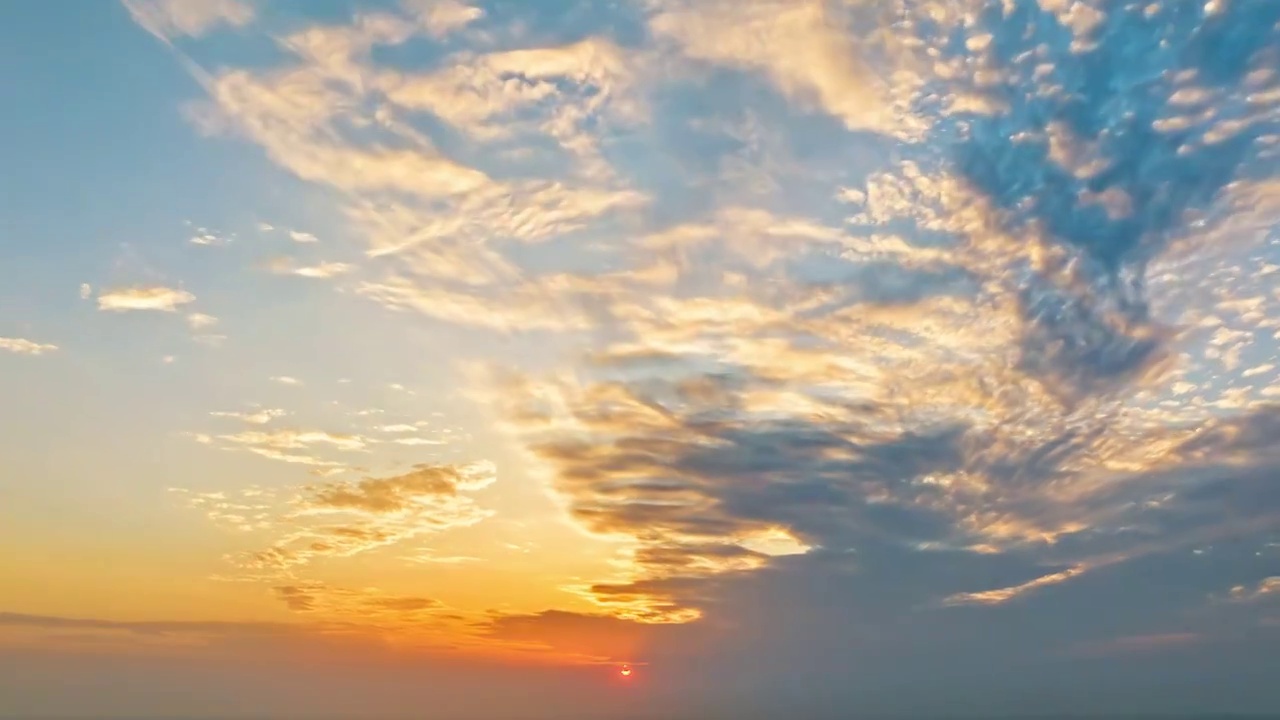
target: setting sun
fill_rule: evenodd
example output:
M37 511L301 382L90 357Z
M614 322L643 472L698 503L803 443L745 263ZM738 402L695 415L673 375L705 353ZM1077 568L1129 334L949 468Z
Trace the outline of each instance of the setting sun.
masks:
M633 671L630 666L624 665L620 670L620 674L625 677L631 676Z

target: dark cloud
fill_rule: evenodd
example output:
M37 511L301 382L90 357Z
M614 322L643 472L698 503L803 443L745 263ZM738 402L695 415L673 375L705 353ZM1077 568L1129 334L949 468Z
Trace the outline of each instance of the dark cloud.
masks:
M394 595L371 589L359 590L331 586L323 583L312 582L298 585L281 585L273 588L275 595L289 609L295 612L330 618L334 621L412 623L420 618L420 612L441 610L445 605L434 598Z
M285 623L193 621L120 621L91 618L76 618L0 612L0 626L33 628L49 630L95 630L119 632L141 635L206 634L217 635L276 635L299 631L299 626Z

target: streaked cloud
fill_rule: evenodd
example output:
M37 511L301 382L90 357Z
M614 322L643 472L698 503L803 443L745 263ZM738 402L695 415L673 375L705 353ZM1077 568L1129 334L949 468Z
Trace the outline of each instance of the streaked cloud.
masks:
M297 275L302 278L311 278L324 279L333 278L351 273L357 266L346 263L322 263L314 265L294 265L287 260L281 260L271 264L271 272L282 275Z
M564 4L405 2L315 11L262 4L130 2L136 21L166 40L205 94L182 108L205 144L250 147L246 158L290 179L232 220L199 214L224 229L264 216L290 256L271 260L266 244L210 255L169 247L211 262L186 277L202 296L160 286L98 291L102 310L180 310L193 331L212 329L216 311L243 341L165 371L165 382L209 382L174 405L193 426L180 450L215 460L172 496L227 534L224 580L259 594L242 602L336 634L438 644L563 666L632 662L655 672L655 694L705 716L881 709L1017 708L1008 687L1034 687L1037 705L1078 709L1140 675L1168 688L1237 656L1236 670L1266 665L1278 586L1267 567L1280 520L1275 436L1280 432L1279 80L1276 7L1261 0L1189 5L1058 1L659 0L576 9ZM173 277L169 254L127 250L110 277ZM288 372L273 406L236 403L272 372ZM237 27L235 42L188 40ZM192 226L201 243L225 235Z
M981 605L998 604L1010 601L1028 592L1038 589L1067 581L1084 573L1088 569L1083 566L1075 566L1062 571L1041 576L1021 584L1014 586L976 592L960 593L947 597L944 602L948 605L958 605L977 604Z
M56 351L60 348L56 345L45 343L40 343L22 338L0 337L0 349L12 353L17 354L37 356Z
M678 0L656 4L659 9L649 20L650 30L692 59L760 73L786 95L801 104L823 110L844 122L850 129L871 130L893 135L908 135L920 129L922 123L904 111L911 93L922 79L903 68L891 76L869 66L863 57L876 37L869 32L860 38L850 33L849 18L841 15L835 4L812 0L740 3L718 1L704 2Z
M246 0L122 0L135 22L158 37L167 40L183 36L198 37L220 26L241 27L252 21L255 17L254 6Z
M441 37L461 29L484 16L484 10L455 0L407 0L402 4L419 19L431 35Z
M158 286L138 286L100 292L97 298L99 310L118 312L131 311L148 311L177 312L180 306L195 302L196 296L184 290Z
M1266 577L1252 586L1238 585L1231 588L1229 594L1230 600L1241 602L1253 602L1268 598L1280 598L1280 576Z
M186 320L189 327L193 330L200 330L208 328L218 324L219 320L214 316L202 313L192 313L187 315Z
M232 559L240 569L256 575L289 572L318 558L345 558L445 531L477 524L494 514L480 506L471 495L492 485L497 478L493 463L480 462L461 465L418 465L408 472L392 476L366 477L356 481L338 480L304 486L289 495L252 489L234 497L221 493L196 493L186 490L174 491L187 497L189 506L202 511L212 522L231 529L264 535L270 546ZM311 441L340 442L331 437L279 435L234 439L229 441L276 452L305 450Z
M258 425L264 425L269 423L276 419L287 415L287 412L281 409L273 408L262 408L249 411L240 412L222 411L211 412L211 416L236 419L249 424Z

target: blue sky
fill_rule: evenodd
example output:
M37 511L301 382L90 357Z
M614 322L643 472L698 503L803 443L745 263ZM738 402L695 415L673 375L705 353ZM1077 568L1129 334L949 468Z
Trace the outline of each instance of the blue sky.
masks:
M0 544L18 549L0 562L0 715L401 715L429 704L455 716L599 717L894 713L1266 711L1280 704L1267 672L1280 646L1280 498L1275 487L1280 321L1280 4L1259 0L1135 4L1118 0L651 0L580 2L129 0L76 6L17 1L0 9L0 143L9 169L0 182Z

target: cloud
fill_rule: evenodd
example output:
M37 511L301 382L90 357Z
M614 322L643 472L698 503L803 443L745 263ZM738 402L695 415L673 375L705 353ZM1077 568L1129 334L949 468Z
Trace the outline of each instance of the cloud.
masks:
M346 558L390 546L404 544L419 537L477 524L493 514L479 506L471 494L489 487L497 478L493 463L479 462L462 465L419 465L407 473L384 477L366 477L357 481L337 480L303 486L291 495L251 489L237 498L221 493L195 493L179 489L191 507L201 510L215 523L241 531L265 533L270 544L264 549L239 555L233 559L237 566L255 577L290 572L319 558ZM319 435L274 434L261 437L251 433L230 440L248 445L250 449L278 452L302 449L322 440ZM323 442L344 442L343 438L326 437ZM356 449L342 444L343 449Z
M424 597L391 595L385 594L375 588L360 590L332 587L319 582L300 585L283 585L272 588L277 598L292 611L309 615L328 616L346 622L395 623L399 624L420 623L424 618L440 611L445 606L439 600Z
M246 431L222 437L226 441L247 446L280 450L302 449L317 445L326 445L344 451L356 451L365 450L366 440L358 435L336 434L315 430L304 431L283 429L268 432L258 431Z
M0 337L0 350L7 351L15 354L19 354L37 356L56 351L59 349L56 345L44 343L39 343L21 338L14 338Z
M274 376L270 378L272 381L282 385L293 386L298 386L303 384L301 380L290 376Z
M1015 586L977 592L960 593L947 597L943 602L948 605L985 604L997 604L1007 602L1033 590L1067 581L1084 573L1088 569L1083 566L1075 566L1062 571L1045 575Z
M485 13L482 9L454 0L404 0L404 7L414 13L432 36L443 37L461 29L484 17Z
M122 0L136 23L163 40L171 40L182 36L199 37L221 25L241 27L253 21L255 14L252 4L243 0Z
M97 298L99 310L119 312L130 311L151 311L176 312L180 306L194 302L197 297L184 290L157 286L125 288L105 291L100 293Z
M858 40L841 27L845 19L832 12L833 4L812 0L757 3L746 7L730 2L676 2L658 3L659 10L649 19L650 30L692 59L760 73L791 99L816 106L843 121L849 128L909 136L920 127L920 122L905 112L902 102L921 80L904 72L891 74L871 68L862 57ZM870 35L861 42L870 44Z
M249 424L258 425L264 425L269 423L275 419L287 415L286 411L281 409L267 408L263 408L247 412L211 412L211 416L237 419Z
M289 231L290 238L295 242L307 244L308 243L316 243L320 241L316 236L310 233L294 230Z
M118 631L138 636L182 634L212 634L227 633L276 634L293 630L295 626L278 623L253 623L193 621L121 621L93 618L81 618L37 615L5 612L0 614L0 625L10 627L29 627L49 629L84 629Z
M197 227L194 234L189 240L190 244L205 246L214 246L225 245L231 242L231 237L225 237L207 228L201 227Z
M1169 652L1183 646L1195 645L1204 639L1196 633L1167 633L1169 634L1128 636L1097 642L1083 643L1075 651L1083 655L1137 654L1148 653Z
M648 659L672 696L707 698L711 709L777 710L995 708L1015 677L1041 705L1105 706L1093 691L1169 704L1154 680L1140 693L1107 657L1143 652L1142 677L1164 679L1227 671L1175 647L1269 658L1256 633L1271 594L1254 558L1277 526L1275 360L1280 311L1274 284L1276 86L1273 6L1242 1L1214 16L1113 3L734 3L661 1L635 12L648 31L624 43L614 28L587 28L565 43L484 21L482 43L410 63L387 47L439 40L415 13L364 15L282 36L277 66L221 70L197 116L258 145L285 171L340 192L341 211L374 260L354 292L382 305L538 349L536 364L517 351L488 366L464 357L469 392L511 442L530 481L546 483L572 524L617 553L601 571L561 579L568 603L587 612L500 613L473 627L492 642L587 662ZM326 479L263 503L234 497L201 501L226 524L263 535L259 551L234 557L245 577L267 575L296 608L365 607L365 591L313 587L300 575L308 564L395 547L396 558L435 557L416 538L480 522L492 512L472 496L495 473L440 464L356 479L344 455L426 441L405 424L375 438L300 431L205 435L207 441L314 468Z
M218 324L219 320L215 317L204 313L192 313L186 316L187 325L193 330L200 330Z
M485 488L495 480L493 467L487 463L468 466L421 466L412 472L394 477L377 479L368 478L357 483L332 484L315 488L306 506L313 510L346 510L373 513L403 512L413 509L425 498L441 496L454 497L460 491L475 491Z
M356 269L354 265L338 262L326 262L315 265L298 267L290 267L285 263L273 265L273 272L280 274L286 274L309 278L322 279L328 279L347 274Z
M1252 587L1241 585L1232 587L1229 594L1231 600L1239 602L1253 602L1274 596L1280 598L1280 576L1274 576L1265 578Z

